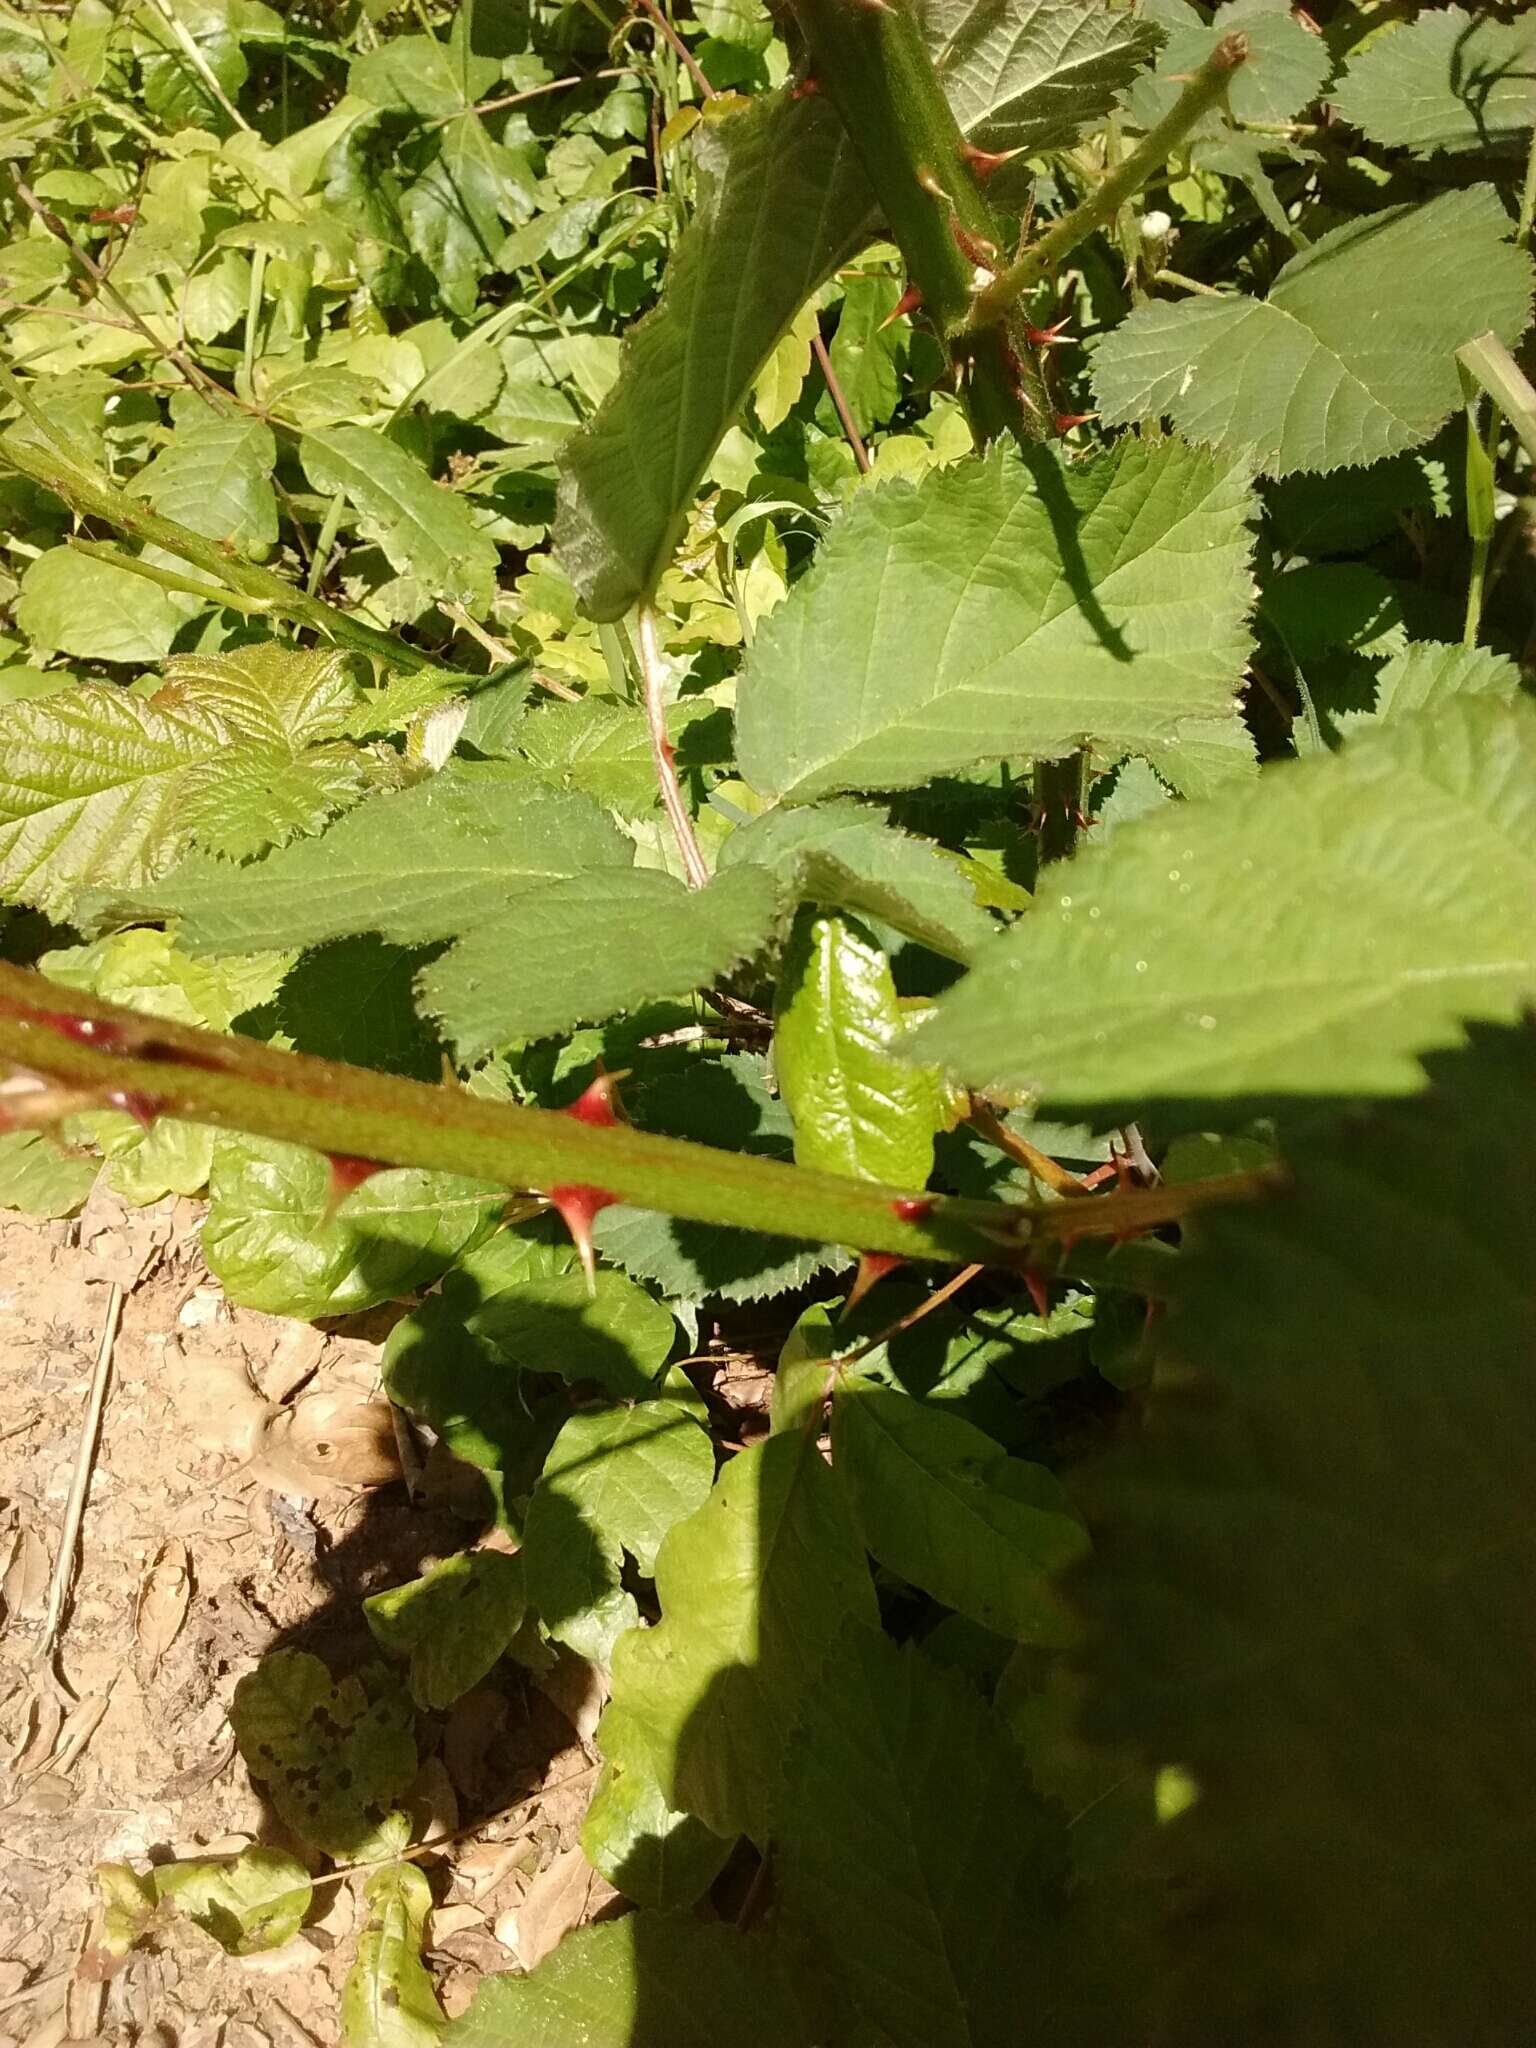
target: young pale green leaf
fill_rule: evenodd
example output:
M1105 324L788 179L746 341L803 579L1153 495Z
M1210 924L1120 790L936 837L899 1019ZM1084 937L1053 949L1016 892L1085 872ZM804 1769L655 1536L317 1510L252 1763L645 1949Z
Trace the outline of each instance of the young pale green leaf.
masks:
M1251 490L1242 472L1175 441L1126 442L1093 462L1069 467L1052 449L998 450L907 483L860 494L807 575L760 630L739 683L738 742L743 775L757 790L801 803L836 790L905 787L990 760L1061 755L1087 744L1108 758L1143 751L1177 785L1182 731L1218 725L1242 733L1235 697L1249 648Z
M595 1663L608 1664L615 1639L639 1620L634 1600L621 1584L622 1557L627 1550L644 1573L653 1573L660 1541L674 1524L696 1511L709 1494L715 1462L708 1437L686 1410L671 1401L661 1400L571 1417L559 1434L529 1505L521 1550L530 1602L549 1633Z
M641 1733L622 1707L610 1702L599 1723L596 1739L606 1763L581 1828L581 1846L588 1861L628 1898L645 1907L677 1909L693 1905L718 1875L735 1844L712 1833L700 1821L670 1806L657 1780L653 1760Z
M525 1605L523 1561L495 1550L480 1550L451 1557L416 1580L363 1600L363 1611L373 1635L385 1652L408 1660L410 1692L417 1705L428 1711L448 1708L492 1670L522 1623Z
M192 954L223 954L312 945L372 931L402 946L426 943L484 922L522 891L599 866L627 867L634 848L588 798L553 793L493 767L459 766L419 786L377 798L317 838L298 843L254 867L239 869L206 858L189 858L163 885L104 905L113 917L176 917L180 944Z
M1143 304L1102 342L1094 354L1094 392L1109 425L1168 417L1187 438L1251 460L1272 476L1368 464L1425 442L1462 401L1454 352L1466 341L1491 330L1512 347L1528 325L1532 285L1531 260L1510 243L1511 222L1491 185L1445 193L1420 207L1401 207L1344 223L1289 261L1263 301L1238 296Z
M1350 62L1343 78L1330 94L1336 113L1378 144L1427 156L1442 151L1481 151L1522 142L1536 122L1536 20L1529 16L1506 22L1450 4L1373 34Z
M396 1863L370 1877L365 1888L369 1917L358 1939L356 1956L342 1991L341 2019L346 2048L437 2048L447 2022L421 1954L433 1898L426 1875L412 1864Z
M479 925L418 978L423 1005L466 1059L515 1041L535 1039L604 1019L647 1002L683 996L732 972L766 946L780 923L780 892L764 871L738 867L697 892L657 871L604 867L525 893L499 916Z
M628 337L623 375L588 428L565 444L555 538L562 562L591 616L611 620L653 589L675 546L689 504L723 432L742 407L778 339L805 301L866 236L872 205L868 184L833 109L821 95L794 100L787 89L700 123L693 141L701 188L692 220L675 247L662 303Z
M959 1417L851 1373L836 1384L831 1437L835 1466L849 1487L863 1538L880 1563L940 1601L1003 1636L1056 1648L1073 1640L1072 1624L1049 1581L1087 1552L1087 1536L1056 1480L1044 1467L1007 1456L992 1438Z
M613 1655L613 1697L635 1724L666 1800L726 1838L745 1832L761 1842L771 1830L790 1726L803 1688L849 1616L875 1624L874 1592L843 1494L809 1435L796 1432L773 1437L731 1459L703 1508L672 1529L657 1554L655 1580L663 1620L620 1638Z
M320 1659L299 1650L272 1650L235 1688L229 1719L247 1769L263 1785L281 1818L301 1840L341 1860L368 1859L404 1846L403 1817L389 1811L416 1776L417 1756L410 1703L399 1690L372 1688L361 1675L335 1681Z
M180 414L171 441L135 479L134 492L147 498L156 511L252 560L264 560L276 545L279 533L276 497L270 480L276 461L276 442L269 426L244 414L227 416L200 410L196 415Z
M166 655L184 623L198 607L197 600L176 595L112 562L63 546L48 549L27 566L15 606L15 622L39 653L61 652L83 659L127 663L156 662Z
M408 1169L377 1173L350 1194L332 1214L328 1163L318 1151L225 1132L215 1141L201 1245L209 1268L234 1301L272 1313L309 1318L355 1312L431 1284L458 1256L494 1231L505 1202L504 1191L454 1175Z
M1256 792L1158 812L1116 831L1111 843L1055 870L1060 885L948 996L912 1040L915 1056L943 1062L972 1084L1016 1088L1107 1115L1151 1100L1403 1093L1419 1085L1418 1054L1457 1041L1464 1020L1507 1020L1536 995L1536 709L1470 699L1385 725L1334 755L1268 769Z
M889 960L870 936L839 918L805 914L798 922L781 969L776 1002L773 1057L781 1094L795 1122L795 1160L802 1165L913 1188L925 1185L932 1170L934 1134L945 1122L940 1075L902 1059L894 1049L903 1027Z
M821 2037L809 2029L773 1949L764 1939L684 1915L645 1912L573 1933L529 1975L497 1974L483 1981L471 2007L448 2031L449 2048L621 2048L808 2048Z
M1182 1772L1196 1797L1160 1835L1150 1895L1204 1902L1165 1931L1161 1966L1127 1995L1103 2036L1298 2044L1514 2042L1530 2006L1526 1957L1504 1937L1536 1873L1528 1792L1536 1772L1530 1711L1536 1668L1524 1615L1536 1581L1529 1504L1536 1477L1536 1272L1529 1255L1528 1192L1536 1179L1536 1042L1529 1027L1473 1030L1470 1047L1429 1060L1427 1093L1289 1144L1287 1188L1256 1206L1208 1211L1183 1268L1145 1427L1093 1484L1094 1558L1072 1587L1090 1622L1085 1732Z
M400 446L373 428L345 424L302 436L300 452L307 476L317 492L344 494L357 513L362 532L379 545L398 574L415 578L430 597L464 604L477 614L488 607L497 569L496 544L475 525L464 499L436 482Z
M45 1219L71 1215L82 1205L96 1181L101 1162L97 1155L64 1144L49 1131L0 1130L0 1207Z
M978 905L965 875L937 845L890 825L876 808L847 799L802 807L772 809L733 832L722 849L719 864L722 871L743 863L769 867L797 900L878 919L945 957L965 962L998 931L996 921Z
M150 1874L158 1900L168 1902L206 1932L230 1955L245 1956L280 1947L297 1933L312 1905L310 1874L291 1855L255 1844L234 1856L174 1861L157 1867Z
M827 1962L826 1930L836 1928L835 1971L852 2015L896 2048L1016 2048L1021 2041L1053 2039L1030 2020L1044 1993L1051 1926L1066 1879L1065 1814L1042 1802L1010 1734L968 1681L894 1645L874 1629L850 1620L805 1688L798 1717L778 1751L783 1761L776 1869L778 1908L788 1930L811 1943Z

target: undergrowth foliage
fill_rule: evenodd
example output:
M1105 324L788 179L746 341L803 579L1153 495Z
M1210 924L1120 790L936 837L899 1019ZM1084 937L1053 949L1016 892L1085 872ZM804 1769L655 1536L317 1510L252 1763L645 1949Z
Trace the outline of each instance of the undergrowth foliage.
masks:
M238 1955L289 1941L335 1873L361 1871L368 1904L340 2020L353 2048L847 2044L1520 2042L1533 2026L1521 1924L1533 1874L1532 1270L1523 1233L1536 1187L1536 714L1529 705L1534 392L1523 373L1536 190L1536 15L1511 7L1162 0L707 0L657 5L82 0L0 19L0 500L0 1202L46 1217L79 1209L99 1176L130 1203L204 1194L206 1261L234 1301L311 1320L395 1303L384 1379L466 1513L463 1551L365 1603L377 1659L353 1672L283 1649L238 1686L231 1721L286 1844L137 1871L103 1867L94 1968L184 1917ZM560 1654L594 1665L607 1698L581 1848L628 1906L446 2018L423 1958L434 1887L408 1793L449 1708L507 1659L538 1672ZM723 1404L712 1368L749 1353L774 1371L768 1411Z

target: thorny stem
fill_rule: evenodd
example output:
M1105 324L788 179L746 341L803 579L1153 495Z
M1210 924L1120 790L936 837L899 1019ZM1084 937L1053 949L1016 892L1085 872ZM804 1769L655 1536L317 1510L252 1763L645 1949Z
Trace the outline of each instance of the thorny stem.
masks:
M655 614L651 606L643 603L638 610L637 642L644 706L654 765L662 801L678 847L689 887L701 888L709 881L709 869L702 853L677 774L673 749L667 734L662 693L664 678L657 640Z
M604 1128L558 1112L483 1100L455 1087L428 1085L153 1018L56 984L33 971L0 964L0 1060L18 1070L0 1105L19 1124L35 1089L39 1124L93 1103L126 1108L148 1119L163 1114L393 1166L458 1173L521 1191L576 1185L601 1189L615 1200L695 1220L950 1264L1038 1265L1042 1252L1064 1271L1075 1256L1099 1276L1154 1295L1163 1292L1167 1246L1119 1244L1106 1262L1071 1250L1083 1238L1118 1238L1163 1226L1206 1204L1255 1198L1278 1184L1274 1172L1255 1172L1181 1185L1036 1205L992 1203L909 1191L635 1130L621 1122Z
M979 328L1000 321L1023 295L1029 292L1090 235L1109 223L1119 208L1135 195L1156 173L1196 125L1225 95L1235 70L1248 59L1249 47L1245 33L1235 30L1222 38L1202 65L1189 78L1175 106L1079 205L1058 220L1051 229L976 294L971 309L971 324Z

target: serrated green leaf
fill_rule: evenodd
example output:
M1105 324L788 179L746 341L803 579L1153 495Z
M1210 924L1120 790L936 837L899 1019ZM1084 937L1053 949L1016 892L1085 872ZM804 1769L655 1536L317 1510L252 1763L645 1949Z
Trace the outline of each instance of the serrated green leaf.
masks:
M525 893L498 917L478 926L418 978L421 1001L465 1059L512 1042L540 1038L659 1000L684 996L727 975L764 948L780 921L780 893L768 875L740 867L696 891L655 870L604 867Z
M312 1905L310 1874L291 1856L276 1849L253 1845L234 1856L180 1860L156 1866L150 1875L158 1900L169 1903L211 1936L230 1955L245 1956L280 1947L298 1932Z
M497 570L497 550L493 541L475 525L464 499L431 479L417 462L385 434L364 426L343 424L301 437L300 456L313 488L327 494L343 493L355 510L364 536L378 544L398 574L415 578L432 598L462 603L477 614L488 608Z
M1536 991L1536 709L1469 699L1387 725L1333 755L1268 769L1257 792L1159 812L1117 831L1111 843L1056 870L1060 887L1017 926L912 1038L914 1056L944 1062L972 1084L1026 1089L1053 1103L1101 1110L1160 1099L1396 1094L1419 1085L1418 1054L1457 1042L1464 1020L1508 1020Z
M1139 79L1128 99L1129 118L1141 128L1150 128L1170 110L1182 89L1180 82L1204 62L1221 36L1240 29L1248 39L1248 57L1231 79L1223 107L1206 116L1195 132L1198 136L1223 132L1223 112L1244 123L1277 124L1289 121L1310 106L1326 82L1331 66L1327 42L1294 17L1287 0L1231 0L1211 22L1184 0L1149 0L1146 11L1152 23L1168 32L1154 71Z
M112 916L177 917L179 943L192 954L223 954L312 944L374 931L400 945L422 944L483 923L521 891L598 866L627 866L634 848L588 798L552 793L490 767L457 766L423 785L377 798L324 833L243 870L195 856L158 888L109 904Z
M703 1508L670 1531L657 1556L655 1580L663 1617L657 1625L621 1636L613 1655L613 1697L634 1723L668 1803L695 1816L720 1836L747 1833L762 1842L773 1823L789 1730L803 1688L849 1616L875 1624L874 1593L843 1495L809 1435L795 1432L773 1437L731 1459Z
M1492 186L1445 193L1422 207L1399 208L1346 222L1287 263L1264 301L1234 296L1142 305L1098 346L1093 359L1094 390L1102 416L1111 425L1168 416L1188 439L1252 459L1266 473L1278 476L1371 463L1426 441L1462 401L1454 351L1488 330L1512 347L1528 325L1533 274L1528 256L1509 245L1510 221Z
M116 933L90 944L50 951L39 959L40 970L53 980L159 1017L222 1031L230 1029L237 1015L270 998L282 980L289 956L277 953L241 959L194 960L179 951L165 932L141 928Z
M45 1219L72 1215L84 1202L96 1180L101 1164L99 1156L65 1145L48 1131L0 1130L0 1207Z
M448 2031L449 2048L614 2048L777 2048L810 2048L819 2037L807 2028L780 1963L766 1940L680 1914L642 1913L569 1934L556 1951L527 1976L504 1974L484 1979L470 2008Z
M525 1520L522 1553L530 1601L548 1632L590 1661L606 1666L617 1636L638 1622L638 1608L620 1580L626 1550L645 1574L654 1571L657 1548L670 1527L697 1509L709 1493L714 1471L713 1449L706 1434L681 1405L660 1400L570 1418L548 1457Z
M363 1612L375 1639L386 1652L408 1660L408 1681L415 1704L427 1711L447 1708L484 1678L502 1656L522 1622L525 1605L523 1560L488 1548L451 1557L413 1581L363 1600Z
M224 1133L215 1142L201 1245L210 1270L235 1302L272 1313L308 1318L349 1313L410 1293L437 1278L458 1256L494 1230L505 1202L505 1191L453 1175L405 1168L375 1174L330 1212L329 1170L323 1155L294 1145Z
M1442 151L1480 151L1522 141L1536 122L1536 22L1528 17L1506 23L1450 4L1373 34L1330 94L1336 113L1379 144L1427 155Z
M279 1815L301 1840L341 1860L368 1860L404 1846L405 1835L392 1808L416 1775L417 1757L409 1699L392 1687L372 1691L360 1675L336 1681L318 1658L295 1649L269 1651L255 1670L237 1682L230 1711L230 1723L248 1770L266 1789Z
M1072 1625L1049 1580L1088 1552L1087 1537L1054 1476L1043 1467L1007 1456L993 1439L964 1420L854 1374L845 1374L835 1387L832 1426L833 1461L848 1486L865 1543L883 1565L945 1604L1005 1637L1055 1647L1072 1641Z
M763 0L690 0L690 11L708 36L754 51L765 50L773 38L773 20Z
M1022 2040L1054 2038L1032 2021L1048 1985L1051 1920L1066 1886L1066 1816L1039 1799L1020 1750L969 1682L928 1662L910 1646L902 1652L869 1625L850 1620L834 1640L822 1668L811 1678L784 1747L776 1876L779 1910L790 1930L816 1945L817 1930L837 1926L835 1970L850 2012L898 2048L1014 2048Z
M743 775L757 790L801 803L839 789L903 787L992 760L1060 755L1089 742L1110 759L1127 752L1153 752L1160 771L1177 783L1182 729L1217 724L1241 731L1235 695L1248 652L1250 490L1244 475L1176 442L1125 442L1096 461L1069 468L1052 450L996 451L932 473L914 486L898 482L860 495L787 601L762 624L738 686L738 746Z
M945 1120L939 1075L902 1059L894 1049L904 1030L889 961L869 935L839 918L804 914L798 921L781 970L775 1007L774 1060L781 1093L795 1123L795 1161L802 1166L876 1180L890 1186L923 1187L933 1168L933 1137Z
M79 658L124 663L156 662L166 655L186 619L198 608L196 600L180 597L116 564L69 547L50 548L27 567L15 608L16 624L41 653L62 652Z
M870 190L834 111L820 95L794 100L787 89L700 124L692 140L700 187L693 218L675 246L662 302L628 334L622 377L587 428L564 444L555 539L562 562L591 617L614 619L655 586L680 534L688 506L722 434L741 408L783 330L819 285L865 238L871 207Z
M770 434L782 424L798 400L811 369L812 343L819 333L819 319L814 303L807 303L788 325L753 383L753 401L760 423Z
M269 426L246 415L223 416L204 411L178 421L171 441L135 479L134 492L147 498L155 510L253 560L264 560L278 540L277 502L270 479L276 460L276 442Z
M1209 1212L1177 1288L1145 1431L1095 1480L1091 1507L1102 1541L1074 1589L1091 1622L1087 1732L1183 1770L1195 1799L1160 1835L1152 1893L1205 1901L1105 2031L1332 2048L1365 2041L1412 2041L1427 2048L1516 2039L1529 2006L1523 1954L1502 1937L1532 1880L1530 1699L1536 1686L1529 1633L1509 1620L1526 1612L1536 1576L1528 1504L1536 1472L1536 1401L1527 1362L1536 1339L1536 1303L1524 1204L1489 1192L1529 1188L1536 1170L1536 1048L1529 1027L1476 1031L1468 1048L1431 1059L1425 1095L1292 1140L1286 1189L1258 1205Z
M888 824L878 809L853 801L833 801L811 806L773 809L733 832L720 853L721 871L743 863L765 866L781 878L786 889L805 902L879 919L948 958L966 961L997 933L997 924L977 902L967 878L941 847Z
M1482 648L1467 648L1444 642L1411 642L1382 666L1376 677L1375 717L1402 717L1461 696L1490 696L1513 704L1521 694L1520 669L1507 657Z
M585 1857L624 1895L642 1906L677 1909L694 1904L718 1876L735 1845L706 1829L700 1821L669 1806L658 1782L649 1748L623 1708L609 1703L595 1736L605 1765L582 1825L581 1844Z
M900 299L901 285L891 276L862 276L849 280L830 350L831 363L858 430L865 435L892 415L901 392L896 360L904 339L899 325L884 325Z
M594 696L576 704L555 702L538 708L517 726L516 748L542 778L557 787L578 790L625 816L641 816L654 809L658 800L656 774L645 717L637 708Z
M370 1876L365 1889L369 1917L358 1939L356 1956L343 1988L341 2002L342 2031L347 2048L437 2048L447 2022L421 1954L433 1896L426 1876L412 1864L397 1863Z
M1261 602L1262 616L1283 643L1293 662L1304 669L1320 656L1343 648L1375 659L1399 652L1408 640L1401 593L1387 578L1363 563L1308 563L1274 578L1266 585Z

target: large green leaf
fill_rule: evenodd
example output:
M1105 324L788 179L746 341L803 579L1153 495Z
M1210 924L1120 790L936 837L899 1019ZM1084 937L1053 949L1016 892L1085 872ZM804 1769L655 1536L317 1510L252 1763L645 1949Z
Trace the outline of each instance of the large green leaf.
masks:
M735 1844L710 1832L699 1820L670 1806L657 1779L653 1759L642 1733L621 1706L610 1703L600 1722L596 1737L605 1765L583 1822L580 1842L587 1860L627 1897L641 1905L672 1909L692 1905L717 1877Z
M54 547L37 557L25 571L15 609L16 624L41 655L59 651L84 659L128 663L155 662L167 654L178 631L197 605L195 600L182 599L122 566L68 547Z
M669 1528L699 1507L710 1491L715 1461L709 1439L692 1416L676 1402L658 1400L572 1417L560 1432L531 1500L524 1526L522 1555L530 1601L548 1632L593 1662L608 1663L616 1637L639 1620L636 1603L620 1581L625 1551L647 1575L654 1571L657 1549Z
M266 558L278 541L277 502L270 479L276 460L276 441L269 426L248 416L212 414L200 406L195 413L173 407L177 423L171 441L135 479L134 492L147 498L156 511L257 561Z
M1154 72L1139 79L1129 97L1129 117L1135 124L1148 129L1176 103L1184 79L1204 62L1221 36L1239 29L1248 37L1248 58L1233 77L1224 98L1225 106L1208 114L1195 132L1201 135L1220 133L1225 112L1242 123L1285 123L1311 105L1329 74L1330 58L1326 41L1295 18L1287 0L1230 0L1211 21L1184 0L1148 0L1144 10L1150 21L1168 32Z
M1003 1637L1054 1646L1071 1641L1071 1626L1049 1582L1054 1574L1086 1553L1087 1538L1055 1478L1046 1468L1007 1456L993 1439L963 1419L852 1373L838 1383L833 1408L833 1456L838 1471L849 1486L863 1537L882 1565Z
M463 1252L494 1230L505 1203L505 1191L454 1175L411 1169L380 1172L362 1184L332 1213L328 1163L321 1154L297 1146L225 1133L215 1141L201 1245L209 1268L233 1300L271 1313L305 1317L345 1314L408 1294L434 1280Z
M446 2022L422 1956L427 1920L432 1907L431 1887L423 1872L409 1863L396 1863L371 1876L364 1887L369 1916L358 1938L356 1956L343 1988L341 2003L342 2029L349 2048L437 2048Z
M1237 296L1144 304L1102 341L1093 358L1094 390L1107 425L1167 417L1190 439L1251 460L1274 476L1368 464L1426 441L1461 402L1455 350L1490 329L1512 347L1528 324L1532 284L1531 260L1510 244L1511 223L1494 188L1479 186L1444 194L1421 207L1398 207L1339 226L1288 262L1264 301Z
M731 1459L705 1505L670 1531L657 1556L655 1578L663 1618L657 1625L621 1636L613 1654L613 1697L633 1720L669 1805L695 1815L721 1837L747 1833L762 1841L772 1827L791 1724L800 1693L849 1616L875 1622L874 1593L842 1493L807 1433L779 1434Z
M866 1178L901 1187L923 1187L932 1171L934 1134L945 1122L939 1075L901 1059L893 1048L904 1030L889 961L870 936L839 918L807 914L799 921L783 962L776 1001L774 1058L781 1094L795 1122L795 1159L802 1166Z
M417 1579L364 1600L363 1611L373 1635L385 1651L408 1660L410 1689L417 1705L429 1711L449 1707L493 1669L522 1622L526 1602L522 1561L490 1548L450 1557Z
M432 597L464 604L477 613L488 607L497 568L496 544L476 526L464 499L435 481L400 446L373 428L345 424L302 436L300 452L310 482L318 492L344 494L357 513L361 530L379 545L398 573L415 577Z
M1052 1102L1104 1111L1160 1099L1399 1093L1419 1085L1418 1053L1456 1042L1464 1019L1509 1020L1536 991L1536 709L1472 698L1384 725L1336 754L1267 769L1257 792L1161 811L1117 830L1109 844L1053 871L1059 883L914 1034L916 1055L945 1062L970 1082L1032 1090Z
M449 2030L449 2048L610 2048L797 2048L811 2048L814 2041L770 1944L725 1925L679 1915L643 1913L572 1933L537 1969L525 1976L499 1974L484 1980L470 2009Z
M899 482L860 495L793 594L761 627L739 684L738 743L743 774L760 791L801 802L840 789L900 788L997 758L1057 756L1089 743L1107 759L1143 752L1178 785L1183 738L1226 729L1242 734L1235 698L1249 648L1251 490L1240 471L1177 442L1126 442L1093 462L1070 467L1051 449L996 451L933 473L914 486Z
M799 1716L784 1745L777 1865L779 1908L788 1927L812 1944L840 1978L852 2015L896 2048L1007 2048L1059 2038L1043 2016L1051 1919L1066 1879L1065 1814L1047 1807L1035 1791L1021 1751L969 1682L851 1621L806 1689Z
M1019 151L1029 156L1070 147L1090 124L1101 118L1157 50L1162 39L1156 22L1080 0L1016 0L1005 6L995 0L923 0L923 28L957 120L974 145L991 152Z
M1441 151L1472 151L1521 142L1536 123L1536 20L1529 16L1506 23L1450 5L1423 11L1417 19L1372 35L1330 95L1337 114L1363 131L1373 142L1426 155Z
M400 945L423 944L486 921L521 891L598 866L627 866L633 847L587 798L559 795L490 767L459 766L415 788L381 797L340 821L320 838L299 843L254 867L239 869L209 859L189 858L159 887L111 904L117 916L177 917L179 942L193 954L224 954L320 943L373 931Z
M419 977L423 1005L466 1059L516 1040L544 1037L661 999L683 996L730 973L765 947L780 923L780 895L770 877L755 868L738 868L696 891L657 871L605 867L523 894L499 916L477 927Z
M1162 1839L1148 1894L1200 1903L1170 1928L1167 1965L1118 2018L1136 2036L1338 2048L1370 2040L1437 2048L1520 2041L1530 2030L1531 1978L1523 1944L1510 1939L1536 1878L1535 1654L1524 1620L1536 1595L1536 1551L1528 1505L1536 1482L1536 1270L1529 1256L1529 1203L1536 1184L1536 1039L1521 1031L1474 1030L1470 1048L1429 1061L1429 1093L1292 1145L1287 1189L1256 1207L1210 1212L1182 1269L1147 1427L1092 1487L1095 1558L1074 1586L1092 1624L1087 1731L1184 1772L1196 1796Z
M615 618L654 587L675 546L688 506L722 434L743 405L757 375L801 304L866 237L871 209L869 187L832 107L820 95L796 100L787 91L733 106L698 127L694 144L700 189L694 217L675 247L662 302L628 335L624 374L588 428L565 444L555 537L561 560L591 615Z
M965 961L998 930L995 922L977 903L960 868L935 844L890 826L876 808L850 800L771 810L733 832L720 853L721 870L746 862L766 866L782 878L787 890L804 901L881 920L946 957Z

